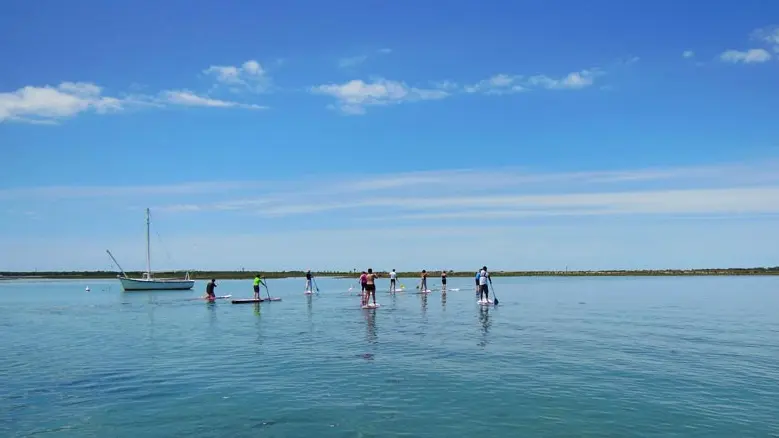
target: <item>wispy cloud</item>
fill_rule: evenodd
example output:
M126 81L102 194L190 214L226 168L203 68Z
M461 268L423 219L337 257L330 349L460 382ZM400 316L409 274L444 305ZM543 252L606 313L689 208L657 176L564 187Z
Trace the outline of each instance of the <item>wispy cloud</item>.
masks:
M779 25L773 25L766 27L757 29L752 32L751 37L752 39L763 43L768 45L772 48L775 53L779 53Z
M519 75L502 74L498 74L474 84L462 87L462 91L469 93L481 93L491 95L501 95L529 91L536 89L559 90L576 90L585 88L594 84L596 78L604 73L597 69L587 69L581 71L569 73L562 77L551 77L547 75L535 75L527 77Z
M725 51L720 54L718 58L724 62L733 63L754 64L765 63L773 58L770 52L764 48L751 48L746 50L730 49ZM774 52L779 53L779 26L767 26L769 27L759 28L751 32L749 39L759 44L766 45L769 49L773 49Z
M690 50L686 50L682 53L682 57L687 59L692 58L696 55L695 54L694 51Z
M313 87L309 90L314 94L327 95L336 99L336 103L329 108L337 109L346 114L361 115L366 113L366 107L427 100L438 100L449 97L457 93L473 94L478 93L490 95L505 95L540 89L553 90L579 90L593 85L596 78L604 73L597 69L589 69L570 73L562 77L552 77L545 75L536 75L525 77L520 75L498 74L473 84L464 85L448 80L432 82L432 88L426 88L411 86L403 82L381 78L368 82L358 79L339 84L326 84Z
M549 254L549 263L576 250L590 255L593 245L622 245L626 240L641 235L644 249L662 241L689 249L689 245L732 239L724 248L740 248L739 264L745 255L754 254L755 241L764 242L766 229L776 234L775 220L779 212L779 162L768 161L701 166L547 173L518 168L468 169L330 178L320 175L305 182L299 178L262 181L210 182L139 186L17 188L0 190L0 199L17 212L39 210L35 231L45 229L58 234L45 237L30 233L22 239L12 231L2 236L8 267L21 263L36 266L53 241L65 247L65 240L59 240L65 217L85 219L72 210L88 204L93 212L87 221L123 221L121 228L137 226L137 217L128 218L125 209L150 206L153 213L167 213L157 226L173 226L165 236L165 246L181 259L214 269L213 247L231 255L230 262L243 266L247 259L256 260L258 245L274 256L262 260L263 267L283 263L300 263L300 253L289 248L307 246L307 260L320 260L324 267L364 260L364 254L354 257L366 240L381 236L389 256L375 255L383 263L426 263L423 256L411 260L403 248L412 245L434 245L452 262L471 263L463 249L475 234L490 237L489 253L510 257L515 268L516 241L526 251L531 238L543 249L558 238L562 246ZM115 227L101 237L80 236L80 240L97 248L79 251L85 263L99 263L106 245L121 259L135 255L142 266L142 242L133 231L118 231ZM765 225L759 232L749 226L710 225L694 243L687 238L705 224L690 221L699 218L744 220ZM665 227L681 218L691 225L670 238ZM592 260L612 266L624 257L612 253L609 260ZM777 253L775 247L760 243L764 256ZM660 251L656 260L668 264L668 251ZM705 253L690 250L685 254L711 255L711 246L707 245ZM16 219L18 230L27 230L28 222ZM76 259L67 258L60 261L71 268ZM622 227L625 235L607 234ZM560 228L541 230L552 223ZM588 241L571 243L571 238Z
M256 110L261 109L267 109L267 107L254 104L246 104L233 101L229 101L200 96L188 90L173 90L161 92L161 101L172 104L177 105L201 107L213 107L228 108L232 107Z
M378 79L371 82L365 82L361 80L354 80L341 84L330 84L322 85L311 88L311 93L326 95L336 99L336 104L331 107L348 114L356 115L365 113L368 106L382 106L407 102L427 100L435 100L447 97L450 94L442 90L412 87L402 82L384 79Z
M248 60L239 66L227 65L213 65L204 70L203 73L214 78L220 84L229 86L232 91L240 91L263 92L268 91L271 85L271 79L268 73L258 61L254 60Z
M480 93L495 95L511 94L524 91L527 91L527 88L519 83L522 78L523 77L504 74L498 74L496 75L472 85L468 85L462 88L467 93Z
M760 48L756 49L749 49L744 51L734 50L727 50L719 55L720 60L731 63L762 63L771 59L771 55L767 50Z
M731 165L593 172L551 173L535 173L512 169L496 169L489 172L474 170L459 170L418 173L319 183L315 186L302 186L295 190L278 189L263 193L261 198L203 204L194 207L171 206L169 211L236 210L252 210L265 218L281 218L322 213L336 216L369 219L362 212L382 212L375 216L414 220L556 216L650 214L752 214L779 213L779 163L767 162L753 165L736 164Z
M372 56L367 54L358 55L345 57L338 60L338 67L344 69L353 68L362 64ZM393 52L388 48L383 48L378 50L373 53L380 55L387 55Z
M0 93L0 122L18 122L32 124L54 125L83 113L107 114L120 112L129 108L150 107L160 108L174 106L222 108L237 108L254 110L268 108L261 105L216 98L187 89L163 90L155 94L141 94L136 91L137 86L130 86L131 93L121 93L111 96L105 94L103 87L91 82L63 82L56 86L26 86L14 91ZM231 67L211 67L207 71L216 74L219 81L226 84L237 85L243 84L249 87L265 87L265 73L260 65L254 61L248 61L239 69L232 72Z

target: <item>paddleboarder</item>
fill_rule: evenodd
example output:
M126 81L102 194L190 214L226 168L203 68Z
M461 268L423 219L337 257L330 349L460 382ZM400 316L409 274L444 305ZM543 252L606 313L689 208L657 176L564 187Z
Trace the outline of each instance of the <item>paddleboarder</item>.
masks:
M420 293L421 292L425 292L428 290L426 281L427 279L427 274L426 270L422 270L421 275Z
M211 279L211 280L206 286L206 298L210 301L212 301L216 299L214 289L217 285L216 286L216 281L215 279Z
M480 272L478 269L475 276L475 283L476 287L475 288L477 298L480 294Z
M306 282L305 291L309 292L313 292L312 285L312 281L313 275L312 275L310 270L307 270L306 275Z
M442 270L441 275L442 289L442 293L446 293L446 289L447 275L445 270Z
M365 286L366 294L363 305L367 305L369 300L372 295L374 307L376 304L376 300L375 293L376 289L375 284L375 280L378 276L377 274L373 273L372 268L369 268L365 278L366 278Z
M254 299L260 299L260 285L267 287L265 283L262 280L259 273L255 276L253 285L254 295Z
M360 277L361 290L362 304L364 305L367 303L366 298L366 293L367 273L363 270Z
M396 277L397 275L395 269L393 269L390 273L390 290L391 292L395 292L396 288Z
M487 283L489 282L490 287L492 284L491 279L485 265L480 272L479 275L480 295L479 293L480 302L482 299L482 295L484 301L489 301L489 291Z

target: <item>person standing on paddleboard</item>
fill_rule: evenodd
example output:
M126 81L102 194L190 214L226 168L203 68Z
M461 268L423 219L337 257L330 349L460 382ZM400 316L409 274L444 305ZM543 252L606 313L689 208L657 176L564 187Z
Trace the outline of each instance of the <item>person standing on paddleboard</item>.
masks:
M397 274L394 268L390 273L390 292L395 292L396 288L396 278Z
M489 301L489 290L487 284L488 280L491 287L492 282L486 267L485 265L480 272L479 275L480 293L479 297L481 302L483 294L483 299L485 302Z
M375 307L376 301L375 293L376 289L375 284L375 280L378 276L377 274L373 273L372 268L369 268L365 278L366 278L365 288L366 292L365 300L363 305L368 305L371 295L373 298L373 303Z
M206 298L209 300L214 300L216 299L214 289L216 286L216 281L215 279L211 279L211 280L206 286Z
M312 275L310 270L307 270L306 275L306 282L305 291L310 292L314 291L313 290L312 285L312 281L313 275Z
M477 297L480 296L480 271L477 270L475 277L476 293Z
M366 293L367 273L363 270L359 279L361 286L361 300L363 305L367 304Z
M447 275L445 270L442 270L441 275L442 289L442 293L445 293L446 291L446 285L447 279L446 275Z
M427 284L426 282L427 278L427 274L426 270L422 270L421 275L420 293L421 292L427 292Z
M260 277L260 274L256 274L253 285L254 297L254 299L260 299L260 285L267 287Z

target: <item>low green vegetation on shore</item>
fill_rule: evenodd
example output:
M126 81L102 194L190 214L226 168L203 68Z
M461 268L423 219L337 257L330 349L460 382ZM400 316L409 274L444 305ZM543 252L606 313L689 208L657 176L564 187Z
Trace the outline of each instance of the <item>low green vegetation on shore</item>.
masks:
M779 275L779 266L773 267L691 269L641 270L533 271L490 271L492 277L539 277L543 276L554 277L601 276L709 276L760 275ZM0 279L42 278L47 279L99 279L116 278L119 272L109 271L55 271L47 272L39 271L37 272L0 272ZM250 279L254 277L256 271L189 271L191 279ZM264 278L286 278L301 277L305 276L305 271L287 271L269 272L259 271ZM313 273L316 277L357 278L361 272L318 271ZM447 277L471 277L475 275L475 271L447 271ZM172 277L182 277L184 272L159 272L154 275L159 278ZM419 278L420 272L398 272L398 278ZM140 278L141 272L127 272L128 277ZM428 271L430 277L440 276L442 271ZM377 272L381 275L387 276L388 272Z

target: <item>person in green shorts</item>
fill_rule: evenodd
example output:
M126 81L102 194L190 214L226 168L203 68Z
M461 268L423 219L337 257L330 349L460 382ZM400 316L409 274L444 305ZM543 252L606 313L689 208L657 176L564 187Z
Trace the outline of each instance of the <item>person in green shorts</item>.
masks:
M260 298L260 285L267 287L260 277L260 274L256 274L253 285L254 295L254 299L259 300Z

